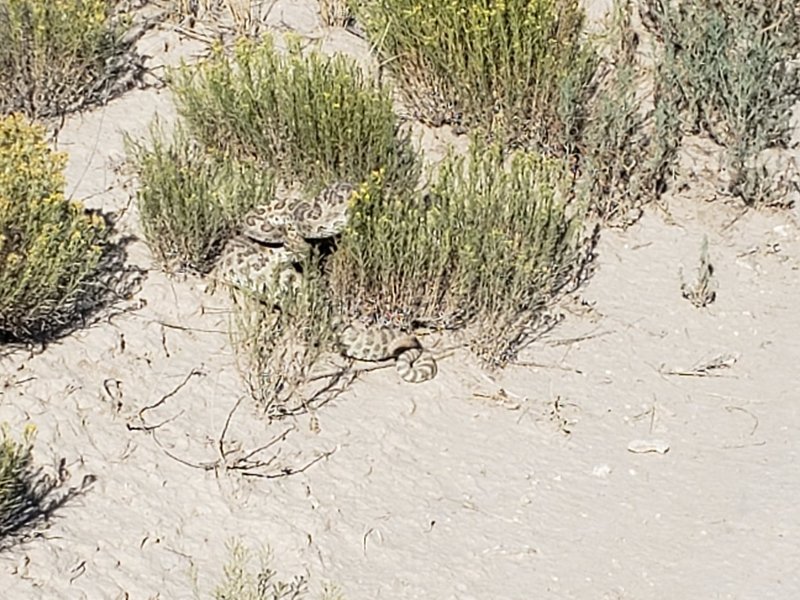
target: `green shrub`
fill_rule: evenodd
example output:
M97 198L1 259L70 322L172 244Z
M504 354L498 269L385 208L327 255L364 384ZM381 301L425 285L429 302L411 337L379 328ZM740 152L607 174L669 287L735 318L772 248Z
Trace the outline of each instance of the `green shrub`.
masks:
M646 202L658 198L666 186L666 180L673 170L681 138L679 114L669 89L661 85L654 95L654 107L645 110L640 100L642 88L647 88L647 78L652 71L640 66L637 59L637 35L631 27L632 4L630 0L615 0L610 20L601 35L596 36L595 43L605 51L599 71L597 92L588 107L589 119L579 139L578 182L583 194L591 199L592 211L606 223L625 226L637 220Z
M30 426L25 429L21 442L16 442L10 437L7 424L3 424L0 430L0 540L6 537L8 533L16 529L31 505L33 481L32 472L32 451L35 433L35 428Z
M101 215L86 210L81 202L68 200L64 195L65 181L62 172L66 163L66 154L53 152L46 142L44 127L29 123L19 114L0 119L0 338L15 340L34 339L55 333L75 323L117 291L113 278L120 268L119 257L114 246L109 242L110 226Z
M46 475L33 465L32 451L34 447L36 428L30 424L26 426L19 441L12 439L7 422L0 425L0 550L6 549L26 537L51 514L80 491L74 488L59 496L53 496L54 492L64 481Z
M271 568L271 553L267 550L261 551L259 567L254 571L251 566L253 556L239 541L233 541L230 545L230 560L224 567L224 580L214 591L214 600L302 600L308 596L307 579L303 576L296 576L288 583L276 578L277 572ZM342 594L334 587L325 585L320 600L343 600Z
M731 172L730 191L738 195L748 204L772 203L775 199L768 194L769 182L760 181L762 174L758 163L760 153L767 148L784 146L789 139L791 110L800 97L800 72L793 63L800 48L800 16L793 1L771 0L756 3L743 0L709 0L675 3L665 0L643 0L644 20L663 45L659 68L659 85L671 91L676 108L680 110L687 128L692 133L704 132L727 149L726 165Z
M123 46L124 23L111 18L115 2L108 0L0 0L0 115L20 110L32 118L51 117L82 108L88 104L104 101L117 90L114 81L139 68L124 54L127 49Z
M563 151L583 125L583 107L591 92L596 56L591 46L582 40L584 13L577 0L458 0L447 2L436 0L360 0L356 5L356 13L365 26L382 59L398 80L409 104L421 120L435 126L448 123L465 128L478 128L511 142L530 142L549 153Z
M271 201L274 189L272 173L247 161L240 161L224 155L209 153L187 135L183 127L178 124L170 142L158 125L152 128L149 142L144 143L127 140L128 151L139 179L137 202L142 228L151 250L163 265L170 270L191 270L203 273L208 272L223 246L235 230L244 214L253 207Z
M380 173L363 186L355 201L350 225L331 261L332 294L348 314L403 326L426 325L447 329L476 325L472 347L489 363L502 366L525 341L552 299L580 279L588 245L583 230L584 207L574 200L567 162L543 157L537 153L517 151L507 161L496 144L487 148L475 142L467 159L450 154L444 161L429 194L410 198L388 195L381 192Z
M226 56L222 48L216 47L210 58L199 65L184 66L174 73L171 84L180 113L194 136L208 147L256 159L278 169L284 180L302 182L312 193L335 180L362 181L373 170L385 167L390 184L406 189L416 183L418 172L417 159L405 137L399 135L389 90L366 77L353 61L343 56L328 58L315 53L303 56L295 43L287 56L279 54L268 35L259 43L246 39L239 40L231 57Z

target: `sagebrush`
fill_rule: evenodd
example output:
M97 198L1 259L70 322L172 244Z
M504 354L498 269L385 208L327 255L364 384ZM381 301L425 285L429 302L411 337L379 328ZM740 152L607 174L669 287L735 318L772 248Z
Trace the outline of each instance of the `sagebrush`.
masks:
M596 92L589 103L587 123L577 138L577 166L580 174L578 185L590 200L593 212L606 223L625 226L637 221L646 203L659 198L673 172L681 137L679 111L674 102L674 91L667 86L658 85L652 97L652 106L646 107L642 101L643 91L653 86L648 81L654 74L652 69L641 65L638 59L638 36L630 24L634 6L630 0L615 0L612 12L601 34L595 37L596 46L604 51L598 71ZM655 77L659 79L663 76L656 71Z
M671 96L683 119L684 126L689 133L705 133L727 149L725 167L730 171L729 190L750 205L781 203L783 195L775 194L760 155L767 149L785 147L789 140L792 109L800 97L800 72L796 64L800 43L800 14L794 1L772 0L753 2L742 0L708 0L674 3L667 0L641 0L642 11L645 22L663 46L659 62L658 82Z

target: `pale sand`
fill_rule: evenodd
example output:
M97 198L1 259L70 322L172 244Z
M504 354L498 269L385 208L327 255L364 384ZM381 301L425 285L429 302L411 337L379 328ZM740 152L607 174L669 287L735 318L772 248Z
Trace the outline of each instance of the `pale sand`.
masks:
M285 576L308 571L315 591L325 579L340 584L349 599L441 598L446 599L790 599L800 597L799 406L800 314L797 310L800 248L796 211L749 213L725 229L738 212L719 201L709 205L700 179L669 203L675 225L655 208L627 232L604 231L598 251L597 272L579 294L594 310L568 312L565 322L522 354L521 361L541 366L514 366L489 376L465 353L441 361L439 377L418 387L403 383L392 369L370 373L318 413L321 433L310 433L308 416L268 426L245 400L232 420L227 440L252 450L295 424L274 467L301 467L322 453L334 452L302 473L287 478L251 479L189 467L164 452L194 463L217 461L217 440L232 407L244 393L226 331L229 306L221 295L206 296L202 280L171 280L157 269L143 243L134 244L131 261L150 269L140 294L147 306L65 338L33 358L19 353L2 363L0 416L18 431L28 419L38 425L37 462L45 465L64 457L74 486L88 474L97 477L89 491L60 510L43 536L0 555L0 597L4 599L191 599L191 570L196 567L201 597L209 598L228 556L224 541L236 535L252 547L268 543L275 552L274 566ZM107 161L122 152L122 131L142 136L155 113L172 118L167 91L132 91L106 107L70 118L58 141L70 153L69 190L92 206L119 210L130 200ZM679 269L693 277L703 234L707 233L719 284L718 301L700 311L681 297ZM308 2L278 4L282 21L316 37L323 35ZM707 378L664 375L725 353L738 357L732 367ZM149 425L165 422L153 435L127 427L141 425L137 413L175 389L195 369L203 372L144 417ZM365 51L363 41L338 31L324 41L330 49ZM636 439L667 441L667 454L633 454L626 447ZM144 51L155 56L163 50L163 33L153 32L142 41ZM201 48L173 37L168 61ZM570 435L549 415L556 397ZM139 231L133 208L120 225L127 232ZM486 398L503 388L510 400L503 405ZM424 145L440 143L444 134L425 132Z

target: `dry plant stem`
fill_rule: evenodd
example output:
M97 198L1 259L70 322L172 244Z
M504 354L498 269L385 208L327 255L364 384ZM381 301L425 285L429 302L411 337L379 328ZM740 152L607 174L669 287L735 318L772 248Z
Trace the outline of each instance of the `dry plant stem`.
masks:
M234 414L241 404L243 398L239 398L227 416L221 434L217 441L219 456L215 461L196 462L181 457L172 452L161 442L156 431L158 427L145 424L138 426L128 425L128 429L134 431L143 431L149 433L158 447L170 458L186 466L204 471L225 472L239 472L245 477L254 477L272 479L290 476L304 472L318 462L332 455L336 450L321 453L299 467L279 467L270 472L266 472L280 456L280 450L266 460L253 460L256 456L284 441L291 432L297 430L295 425L288 427L265 444L249 451L242 456L234 456L234 452L225 451L226 437ZM151 406L157 406L160 402Z
M721 354L708 361L702 362L689 369L664 370L663 365L659 370L660 374L690 377L712 377L721 376L718 371L731 368L738 360L738 356L731 354Z
M144 407L139 411L138 416L142 421L144 412L154 409L164 404L167 400L175 395L190 381L192 377L199 376L206 376L205 372L199 369L195 368L186 375L183 381L179 384L170 392L161 397L156 403Z

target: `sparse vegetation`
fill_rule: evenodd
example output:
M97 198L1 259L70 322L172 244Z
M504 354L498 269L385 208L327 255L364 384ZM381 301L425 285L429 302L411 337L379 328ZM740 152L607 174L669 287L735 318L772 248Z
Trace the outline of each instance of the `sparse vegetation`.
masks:
M0 118L0 338L7 341L42 339L75 325L93 310L124 291L120 251L110 241L110 223L99 213L87 210L81 202L67 199L64 195L65 180L62 173L66 162L66 154L54 152L46 142L44 127L30 123L20 114Z
M400 189L412 188L418 177L418 161L405 136L399 135L389 90L369 79L353 61L340 55L331 59L315 53L303 56L297 44L293 44L288 55L278 53L270 36L266 36L260 43L245 39L238 40L232 56L227 56L222 48L216 47L210 58L199 65L185 66L173 74L172 86L179 110L193 136L206 146L242 157L254 158L277 169L284 180L302 182L312 194L335 180L362 181L375 169L387 169L387 183Z
M687 131L691 133L703 132L727 149L728 190L749 205L781 204L785 194L773 187L762 159L763 150L786 145L790 131L789 122L792 108L800 97L800 72L794 62L800 49L800 15L793 1L771 0L755 3L742 0L709 0L674 3L667 0L642 0L643 19L663 46L657 83L664 89L670 90L676 109L680 110Z
M296 576L288 583L277 578L277 572L271 568L271 553L266 549L259 554L259 567L253 571L252 565L253 559L252 554L239 541L234 541L229 544L230 552L230 560L224 567L224 581L214 590L214 600L303 600L309 596L307 579L303 576ZM338 589L332 586L324 586L320 600L342 600L345 598Z
M168 270L190 270L202 273L208 272L223 246L247 211L256 205L271 202L274 190L272 172L249 161L235 159L225 155L209 153L188 135L179 123L169 141L162 128L156 125L152 128L150 140L144 143L128 140L128 150L141 183L136 193L143 232L154 254Z
M124 40L126 18L114 16L114 2L108 0L0 0L0 82L0 115L20 111L32 118L54 117L99 102L103 102L125 88L141 67L129 53Z
M321 277L320 256L312 256L302 266L303 275L298 288L278 293L278 287L263 295L254 294L241 290L234 294L235 302L232 330L234 345L239 350L241 370L253 397L268 417L280 417L291 413L298 408L304 409L302 395L297 393L306 383L313 367L324 353L334 348L335 339L332 327L333 309Z
M514 143L529 143L548 153L564 153L575 135L582 129L585 118L584 107L592 92L592 80L597 62L596 53L583 38L584 12L577 0L509 0L486 2L467 0L444 2L436 0L363 0L355 3L357 16L364 24L381 57L396 78L417 118L434 126L450 124L462 129L475 129L494 134L497 139Z

